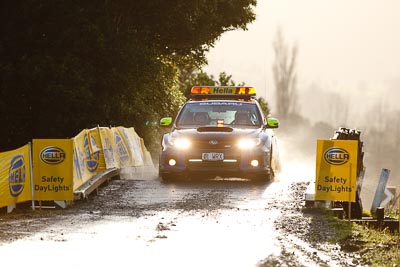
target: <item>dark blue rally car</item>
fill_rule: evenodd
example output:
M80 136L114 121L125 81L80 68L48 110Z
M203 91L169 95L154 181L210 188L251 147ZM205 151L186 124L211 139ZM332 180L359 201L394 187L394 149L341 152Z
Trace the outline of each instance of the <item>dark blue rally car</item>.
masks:
M279 166L279 158L277 140L272 129L279 127L279 121L274 118L264 116L259 104L255 98L256 94L254 87L220 87L196 86L191 89L191 99L184 104L174 121L171 117L161 118L160 126L171 127L171 131L163 136L159 165L159 175L165 181L177 179L206 179L218 177L235 177L268 181L272 179Z

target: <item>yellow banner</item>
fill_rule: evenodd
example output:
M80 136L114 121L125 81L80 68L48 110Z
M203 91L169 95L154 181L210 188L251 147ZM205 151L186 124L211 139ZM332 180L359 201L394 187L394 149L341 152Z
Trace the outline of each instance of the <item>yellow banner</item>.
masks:
M0 207L4 207L10 205L32 200L31 175L30 169L31 167L29 145L26 145L18 149L11 151L0 153Z
M105 163L100 140L100 135L97 129L91 130L86 129L81 131L78 135L73 138L74 163L73 164L73 179L74 183L73 184L74 190L78 188L86 182L95 175L101 171L105 169Z
M90 149L92 157L96 162L97 168L95 172L98 173L106 169L106 165L104 157L103 147L102 146L100 133L99 128L94 128L89 130L88 131L88 136L90 143Z
M114 168L120 168L119 162L116 157L116 145L114 136L113 132L110 128L104 127L100 127L99 130L101 141L106 167L107 169Z
M34 200L73 200L73 143L72 139L33 139L33 154L34 192Z
M86 130L82 130L80 133L73 138L73 151L74 155L73 164L73 190L77 189L79 187L83 184L85 179L89 179L88 176L89 176L85 170L85 160L84 141L84 137L86 133Z
M144 161L143 158L143 152L141 142L139 137L136 133L133 127L130 128L118 127L117 128L121 135L130 155L129 167L130 166L143 166Z
M358 141L354 140L317 140L317 147L316 177L315 190L315 200L331 200L355 202L356 198L356 188L358 148Z
M121 168L125 167L130 166L131 160L130 154L127 146L124 141L124 140L121 135L117 128L112 128L112 130L114 137L116 156L118 163Z

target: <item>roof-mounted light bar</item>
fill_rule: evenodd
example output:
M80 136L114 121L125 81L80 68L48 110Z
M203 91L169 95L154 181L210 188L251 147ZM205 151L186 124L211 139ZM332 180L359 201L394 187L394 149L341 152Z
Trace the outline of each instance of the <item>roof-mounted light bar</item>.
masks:
M256 91L254 87L234 86L194 86L191 90L191 94L193 98L200 99L208 99L212 98L227 99L249 99L256 96Z

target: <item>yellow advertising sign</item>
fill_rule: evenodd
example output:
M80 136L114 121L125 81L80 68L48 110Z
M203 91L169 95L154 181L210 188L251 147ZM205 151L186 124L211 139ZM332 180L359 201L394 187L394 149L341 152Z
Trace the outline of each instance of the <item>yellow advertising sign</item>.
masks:
M114 137L114 146L116 150L116 158L118 163L121 168L125 167L130 166L131 161L132 162L128 147L127 146L122 136L118 130L118 129L114 127L110 130L112 130Z
M83 144L84 142L84 137L86 133L87 129L83 130L77 135L73 138L73 151L74 155L73 162L73 180L74 190L79 187L83 184L86 177L85 164L85 153Z
M355 202L356 198L356 188L358 148L358 141L354 140L317 140L317 147L316 177L315 190L315 200L331 200Z
M104 156L106 167L107 169L114 168L120 168L119 163L116 158L116 144L115 144L113 131L109 128L104 127L100 127L99 130L101 141Z
M126 145L126 147L130 156L129 166L143 166L143 153L141 144L140 139L136 132L135 132L134 128L130 127L132 128L117 127L118 130L123 140Z
M31 174L30 169L31 167L29 145L26 145L18 149L11 151L0 153L0 207L4 207L9 205L32 200L31 181Z
M34 200L73 200L73 139L33 139L33 160L34 166L33 170L34 176Z
M90 149L92 157L92 158L96 160L97 167L96 172L97 173L106 169L106 165L104 157L104 155L101 138L99 128L94 128L89 130L88 131L88 136L90 145Z
M73 139L73 145L74 157L73 164L74 190L78 188L99 172L105 169L105 165L104 156L101 144L100 135L97 128L92 130L83 130L77 135Z

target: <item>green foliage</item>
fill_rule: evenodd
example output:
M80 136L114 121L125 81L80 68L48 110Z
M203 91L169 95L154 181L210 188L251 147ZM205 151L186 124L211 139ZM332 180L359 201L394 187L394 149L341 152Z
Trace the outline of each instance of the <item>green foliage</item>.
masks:
M201 85L202 86L243 86L244 82L238 84L232 79L232 75L228 75L225 71L220 73L217 80L214 76L206 73L199 69L195 66L189 64L187 65L183 65L179 66L180 74L179 82L182 93L188 98L190 97L190 91L193 86Z
M260 97L256 100L258 101L263 112L264 112L264 116L267 117L270 115L270 111L268 103L263 97Z
M0 151L14 148L27 143L33 138L61 138L74 136L82 129L97 126L133 126L145 140L151 142L160 138L157 130L145 126L145 120L157 120L162 115L174 115L186 99L179 89L179 65L186 64L201 66L206 63L205 54L223 32L239 28L246 29L246 25L256 19L252 8L256 0L210 0L198 1L176 0L169 1L151 0L82 1L34 0L18 1L6 0L0 2L0 122L2 126Z
M239 84L235 85L237 84L232 80L232 75L228 75L227 73L223 72L221 72L219 76L219 80L218 80L217 84L221 86L241 86L245 84L243 82Z
M209 86L213 86L217 85L217 83L212 75L209 76L208 74L202 71L197 71L199 70L194 67L189 67L185 66L180 69L180 87L182 92L188 100L189 97L190 99L190 91L192 87L198 85Z

